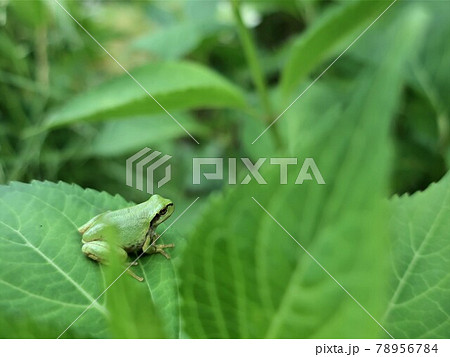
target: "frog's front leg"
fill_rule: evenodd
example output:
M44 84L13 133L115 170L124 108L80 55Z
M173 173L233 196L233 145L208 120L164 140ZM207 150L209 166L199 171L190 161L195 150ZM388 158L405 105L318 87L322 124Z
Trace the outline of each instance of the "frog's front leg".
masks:
M151 232L153 233L148 232L146 236L146 239L142 248L143 252L146 254L162 254L166 259L170 259L170 255L165 252L163 248L172 248L176 245L172 244L167 244L153 245L151 244L159 238L159 236L155 233Z
M85 255L91 259L103 264L108 264L109 262L110 248L108 243L104 241L91 241L83 244L82 251ZM127 252L120 247L116 247L116 253L121 263L125 264L128 256ZM127 269L127 273L131 275L131 276L139 281L143 281L143 278L139 277L135 273L130 270L132 269Z

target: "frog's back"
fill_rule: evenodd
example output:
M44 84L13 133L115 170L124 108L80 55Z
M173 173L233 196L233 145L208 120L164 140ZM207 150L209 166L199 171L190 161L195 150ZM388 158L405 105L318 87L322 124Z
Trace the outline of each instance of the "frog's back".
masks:
M135 207L137 206L133 206L131 207L127 207L120 209L112 211L108 211L104 214L105 218L109 221L113 221L114 222L123 218L124 220L128 220L128 221L133 219L133 217L136 217L136 212Z
M105 220L107 224L113 226L120 246L126 250L131 251L137 250L138 248L142 246L145 240L145 236L149 228L150 223L144 216L140 215L133 207L131 207L109 212L105 216Z

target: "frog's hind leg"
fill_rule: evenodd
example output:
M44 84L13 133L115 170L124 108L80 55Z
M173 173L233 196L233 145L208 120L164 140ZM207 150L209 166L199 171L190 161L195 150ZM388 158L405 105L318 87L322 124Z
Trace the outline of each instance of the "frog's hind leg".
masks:
M98 240L99 241L90 241L83 244L82 248L82 252L91 259L99 262L104 264L108 264L109 257L110 251L110 246L106 241L102 241ZM127 256L126 252L122 249L118 248L117 253L121 261L126 261Z
M109 211L102 213L94 217L84 224L78 228L79 233L83 234L91 227L92 227L95 222L102 216Z
M108 243L104 241L91 241L83 244L82 248L82 252L89 258L103 264L108 264L109 262L110 247ZM126 251L121 248L116 247L116 253L121 263L125 265L128 255ZM131 276L139 281L143 281L143 278L138 276L128 268L126 271Z

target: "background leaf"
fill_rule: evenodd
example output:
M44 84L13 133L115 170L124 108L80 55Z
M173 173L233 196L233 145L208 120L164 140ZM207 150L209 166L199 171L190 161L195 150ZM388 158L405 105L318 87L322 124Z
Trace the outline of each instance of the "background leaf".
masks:
M118 119L105 122L94 139L88 150L88 154L102 156L115 156L135 152L149 145L164 144L172 139L182 137L187 135L185 131L165 113L146 117L135 117ZM181 113L172 113L178 121L182 122L184 127L194 136L198 134L206 132L206 130L196 123L193 117L187 114Z
M392 201L393 211L393 216L391 224L391 231L394 238L392 263L393 273L393 281L390 300L385 313L384 319L388 327L397 338L450 338L450 227L450 173L438 182L430 186L423 192L418 192L410 196L395 197Z
M345 101L335 99L320 116L302 115L303 111L292 110L284 121L296 123L285 134L292 143L295 153L302 152L301 163L304 157L313 157L327 184L321 185L308 181L299 186L292 185L300 167L290 178L289 185L278 185L278 175L266 175L272 180L266 185L240 186L226 195L215 199L196 228L184 253L180 270L182 306L186 332L192 337L271 338L370 338L387 336L379 326L253 201L252 196L296 239L375 317L379 319L387 298L386 290L387 254L386 206L381 202L387 191L390 159L389 127L399 100L403 78L401 69L405 61L417 48L416 36L405 36L422 33L427 20L421 12L411 11L406 14L398 25L396 34L385 46L385 57L378 67L366 70L352 86L352 97L347 96ZM308 135L315 140L302 140Z
M243 106L243 99L239 90L219 75L204 67L197 64L185 62L164 62L145 66L130 72L157 101L168 111L179 109L189 109L203 107ZM118 78L103 84L74 98L50 116L46 124L49 128L88 120L107 120L116 117L146 114L161 113L162 109L125 73Z
M283 95L289 94L305 77L311 71L322 61L346 45L359 35L358 30L362 30L382 12L392 1L387 0L379 1L370 1L361 0L343 3L331 10L318 21L303 34L298 39L293 45L292 49L282 73L281 84L280 84ZM349 40L350 35L354 37Z
M51 324L53 335L40 336L55 338L105 289L104 267L86 258L81 252L81 238L77 228L95 215L107 210L113 210L131 205L119 196L111 196L104 192L100 193L93 190L84 190L74 185L36 181L31 184L12 183L8 186L0 186L0 286L0 311L8 311L8 315L0 314L0 320L6 320L12 316L18 321L25 321L32 316L34 323ZM177 288L172 263L161 256L146 256L140 262L140 266L132 268L139 274L145 275L145 283L132 282L132 292L147 298L140 302L139 310L143 313L154 304L158 315L163 322L165 331L169 337L177 337L180 333L177 299ZM84 337L110 337L104 296L71 327L67 336L73 335ZM12 336L13 331L0 330L2 337ZM153 321L147 321L148 329L158 325ZM120 315L120 307L115 304L117 311L110 312ZM122 308L126 308L130 301L124 301ZM173 242L169 232L165 238ZM125 274L121 279L132 279Z
M159 31L149 33L136 41L133 47L139 50L144 50L156 55L160 58L173 60L180 58L196 48L204 38L209 37L225 27L215 20L207 19L198 21L197 19L188 21L181 22Z

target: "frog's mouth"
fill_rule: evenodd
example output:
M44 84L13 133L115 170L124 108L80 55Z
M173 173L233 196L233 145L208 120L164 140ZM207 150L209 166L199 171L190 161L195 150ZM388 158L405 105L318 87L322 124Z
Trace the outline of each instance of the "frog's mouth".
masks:
M174 205L171 203L166 206L167 212L167 214L163 215L159 214L159 213L155 215L155 217L151 220L150 225L150 230L155 229L161 222L165 220L172 214L174 209Z

